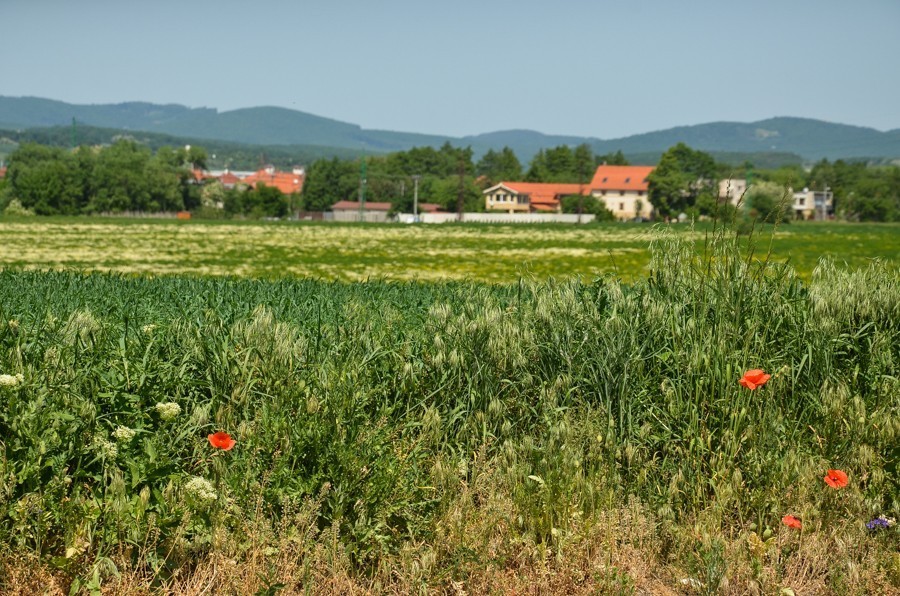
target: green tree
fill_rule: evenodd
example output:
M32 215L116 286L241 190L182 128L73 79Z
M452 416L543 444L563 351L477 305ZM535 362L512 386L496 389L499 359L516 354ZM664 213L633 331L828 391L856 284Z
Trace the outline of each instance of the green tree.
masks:
M613 213L606 208L604 203L596 198L591 196L586 197L582 195L568 195L561 198L561 209L563 213L574 213L591 214L595 215L595 221L614 221L615 217Z
M788 192L788 188L769 181L761 181L752 184L746 193L745 199L750 216L768 223L776 223L791 219L792 215L792 194Z
M505 147L499 153L491 150L485 153L475 166L475 171L476 175L486 177L489 182L488 186L504 181L513 181L520 180L522 176L522 166L512 149Z
M603 155L597 155L595 163L598 165L604 164L609 165L630 165L629 161L625 157L621 150L618 150L614 153L611 152Z
M683 143L678 143L663 154L659 163L649 177L649 200L658 214L665 217L670 217L694 208L702 196L701 205L712 204L709 199L717 195L717 170L715 162L711 156L701 151L694 150Z
M84 177L79 171L79 162L71 152L60 148L49 147L32 143L25 143L12 153L6 177L9 188L7 192L11 199L18 199L24 208L32 210L38 215L73 214L78 213L82 205L85 193L83 182Z
M111 146L102 150L98 155L92 178L92 195L86 210L92 212L118 212L131 210L146 211L151 203L150 187L145 175L145 169L151 158L150 150L137 144L132 140L119 140Z
M307 209L313 211L326 211L335 203L341 200L356 200L359 182L357 166L352 162L342 161L335 157L329 160L317 160L308 168L302 194L304 203Z

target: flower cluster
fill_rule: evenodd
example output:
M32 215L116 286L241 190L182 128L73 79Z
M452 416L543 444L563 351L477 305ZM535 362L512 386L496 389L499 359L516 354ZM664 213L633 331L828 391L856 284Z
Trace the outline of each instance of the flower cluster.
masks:
M4 374L0 374L0 387L14 387L23 382L25 377L20 373L15 375Z
M155 405L154 409L163 421L170 421L177 417L181 413L181 409L180 405L174 402L160 402Z
M883 515L879 516L866 523L866 528L872 531L876 531L880 529L886 529L894 526L896 522L894 518L887 517Z
M113 436L118 442L123 443L129 443L133 439L136 434L136 431L130 428L122 426L118 426L113 432Z
M211 483L204 478L194 476L184 486L188 502L199 508L203 508L207 507L217 500L218 496Z
M98 437L94 442L93 446L100 455L102 457L106 459L115 459L118 454L118 449L115 443Z

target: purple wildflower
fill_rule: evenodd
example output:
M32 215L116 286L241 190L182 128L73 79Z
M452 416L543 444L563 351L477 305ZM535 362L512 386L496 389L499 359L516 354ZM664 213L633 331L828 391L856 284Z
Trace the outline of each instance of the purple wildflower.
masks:
M866 523L866 528L872 531L876 531L883 528L888 528L894 525L894 521L892 518L888 518L882 515L882 516L877 517Z

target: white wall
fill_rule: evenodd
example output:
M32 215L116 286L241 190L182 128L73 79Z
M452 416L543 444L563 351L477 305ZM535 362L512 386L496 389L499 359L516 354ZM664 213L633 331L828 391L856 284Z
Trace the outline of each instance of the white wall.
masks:
M578 214L532 213L521 213L517 214L503 213L463 213L463 221L475 223L549 223L553 222L564 223L579 223ZM443 223L459 221L456 213L426 213L420 215L420 220L424 223ZM581 223L588 223L594 220L595 216L591 214L582 214ZM405 221L402 215L400 221Z

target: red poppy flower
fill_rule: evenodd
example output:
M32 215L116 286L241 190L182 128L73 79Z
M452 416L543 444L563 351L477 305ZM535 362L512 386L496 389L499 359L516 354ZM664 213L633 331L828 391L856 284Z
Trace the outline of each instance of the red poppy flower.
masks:
M791 515L785 515L782 519L782 523L787 526L794 529L801 529L802 525L801 521L797 518Z
M824 482L833 488L838 489L845 487L848 483L848 475L843 471L835 469L829 469L824 477Z
M767 374L761 369L754 369L746 371L743 376L739 381L740 384L748 389L753 390L765 384L771 377L771 375Z
M213 448L220 449L227 451L231 449L235 446L236 442L228 433L221 431L208 435L209 442Z

